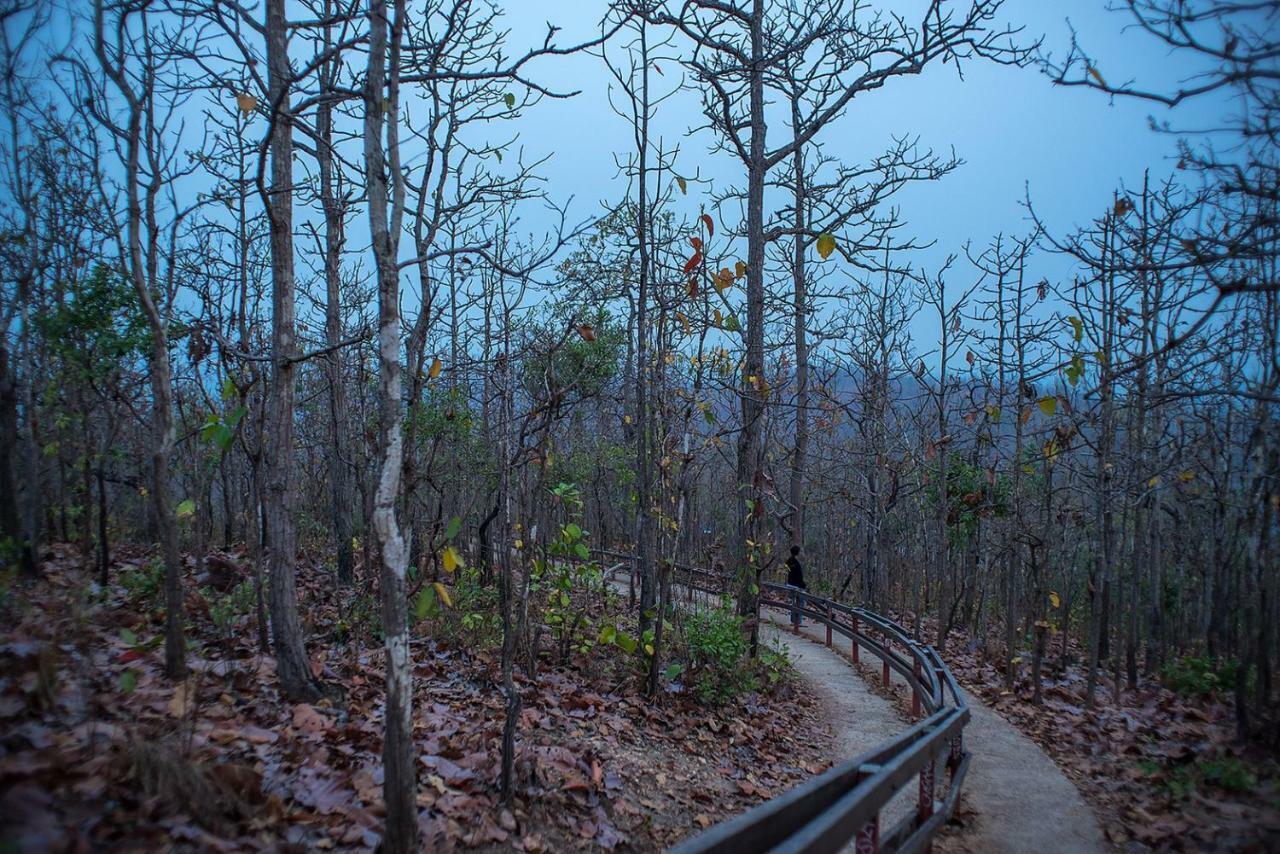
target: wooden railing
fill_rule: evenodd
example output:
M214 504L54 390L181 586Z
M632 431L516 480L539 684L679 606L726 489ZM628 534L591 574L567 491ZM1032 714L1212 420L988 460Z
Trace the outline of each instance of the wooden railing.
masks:
M824 773L736 817L683 841L671 850L680 854L701 854L705 852L823 852L843 850L852 840L857 853L928 851L934 837L955 810L971 757L964 747L963 730L970 716L965 699L949 669L931 646L917 642L905 628L889 618L863 608L849 606L784 585L766 582L761 587L761 607L794 611L824 627L826 645L832 647L836 636L843 638L853 662L859 664L864 652L879 660L884 688L891 685L891 671L896 671L911 691L914 724L888 743L836 765ZM730 577L694 567L675 566L672 585L685 599L700 593L714 597L730 593ZM917 784L915 809L887 829L881 827L882 814L889 802L915 780ZM629 567L633 556L617 552L600 552L600 557ZM945 792L939 798L939 770L945 770Z

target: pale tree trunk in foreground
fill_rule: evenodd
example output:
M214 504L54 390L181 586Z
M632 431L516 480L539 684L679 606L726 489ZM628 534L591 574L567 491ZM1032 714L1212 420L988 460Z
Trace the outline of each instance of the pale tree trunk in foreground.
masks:
M379 293L378 355L381 398L380 413L381 457L372 518L382 560L380 582L387 671L384 751L384 799L388 815L382 849L390 854L415 850L417 842L416 783L412 730L412 670L409 654L405 584L410 549L396 516L403 453L398 272L396 265L399 227L400 187L396 124L399 31L404 9L398 4L388 57L388 12L385 0L370 0L369 59L363 128L371 235ZM387 173L395 177L395 199L388 190Z

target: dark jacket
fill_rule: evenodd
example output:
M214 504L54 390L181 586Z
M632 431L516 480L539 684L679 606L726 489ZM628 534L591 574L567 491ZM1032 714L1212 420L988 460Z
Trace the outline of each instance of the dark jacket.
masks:
M788 571L786 584L802 589L807 589L804 579L803 572L803 568L797 557L792 556L787 559L786 564Z

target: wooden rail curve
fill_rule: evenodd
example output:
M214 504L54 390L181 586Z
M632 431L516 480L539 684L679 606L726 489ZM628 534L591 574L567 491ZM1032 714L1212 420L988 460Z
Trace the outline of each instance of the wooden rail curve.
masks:
M797 607L802 615L826 627L826 645L832 647L834 634L846 639L853 663L858 664L863 650L881 661L883 686L890 686L890 671L896 671L911 689L914 724L890 741L844 762L739 816L712 827L672 847L673 854L702 854L706 852L833 852L845 849L852 840L856 854L928 851L934 837L955 810L971 757L964 747L963 729L971 717L966 701L949 669L931 646L915 641L906 629L893 620L863 608L849 606L784 585L766 582L761 585L761 606L788 610ZM691 600L697 592L721 597L730 593L729 576L678 564L672 568L685 597ZM881 811L913 779L917 781L916 809L887 830L881 828ZM601 550L597 554L625 565L635 560L630 554ZM939 766L947 771L946 792L938 799Z

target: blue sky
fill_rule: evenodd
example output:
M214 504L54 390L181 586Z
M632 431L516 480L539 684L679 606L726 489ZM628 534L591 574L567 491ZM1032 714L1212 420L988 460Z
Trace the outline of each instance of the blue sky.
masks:
M1157 179L1173 170L1174 139L1150 131L1149 116L1195 127L1207 124L1225 111L1223 100L1192 102L1171 111L1151 103L1107 97L1087 90L1055 87L1038 70L1009 68L979 61L966 64L962 81L952 65L935 67L918 77L895 80L881 90L856 98L845 116L822 133L826 153L854 163L885 148L892 136L918 136L923 147L955 152L966 163L939 182L913 186L895 197L908 224L905 232L935 246L916 254L915 265L931 269L970 240L979 247L998 232L1019 233L1029 228L1022 202L1028 194L1051 229L1060 235L1104 212L1121 182L1137 187L1148 167ZM605 203L616 203L625 189L614 158L631 147L630 129L608 106L609 76L595 55L541 59L529 72L540 83L562 90L580 89L582 93L569 100L547 100L527 111L517 123L493 127L494 140L505 139L517 129L528 160L551 155L541 168L551 198L560 203L572 197L571 222L599 216ZM1058 54L1068 50L1071 23L1110 82L1134 81L1153 88L1168 88L1196 72L1144 34L1125 32L1126 15L1106 11L1107 0L1006 0L1002 15L1007 24L1024 27L1024 42L1043 38L1046 49ZM607 6L606 0L506 1L504 6L511 34L507 53L514 55L542 40L547 20L564 28L557 42L565 46L594 36ZM665 104L655 123L655 133L682 147L677 169L684 175L699 173L721 188L741 180L740 166L726 157L708 155L708 135L685 136L689 126L701 123L695 95L689 94ZM707 199L705 189L691 183L688 196L678 198L681 212L693 218ZM1057 279L1068 272L1061 261L1042 255L1032 275ZM363 213L353 220L351 252L365 254ZM923 351L937 335L923 316L913 330ZM908 10L924 6L923 0L890 0L893 7ZM522 220L528 228L539 229L539 216L530 208ZM954 277L958 286L967 285L973 276L963 265ZM787 130L777 122L770 138L775 144ZM675 75L672 64L664 63L667 74L658 83Z
M1087 90L1056 87L1039 71L971 61L960 80L952 66L933 68L917 78L905 78L854 101L847 115L822 135L828 153L854 162L867 153L883 149L892 135L918 135L923 145L944 152L952 146L965 165L939 182L911 187L898 196L910 232L937 243L934 249L919 253L918 262L931 268L970 239L980 245L1001 230L1012 234L1028 228L1022 202L1028 194L1051 228L1060 233L1103 213L1120 183L1139 186L1146 168L1157 178L1173 171L1173 138L1151 132L1148 117L1199 126L1223 113L1223 102L1192 102L1172 111L1152 103L1110 98ZM583 91L570 101L544 102L521 119L520 132L529 152L555 155L544 170L556 198L576 197L575 211L587 216L620 191L613 154L629 146L628 128L607 106L608 77L593 57L583 56L544 62L535 70L538 81ZM1167 87L1191 76L1196 70L1141 33L1125 32L1126 16L1106 11L1104 0L1008 0L1002 14L1009 24L1024 26L1026 42L1043 36L1045 47L1057 55L1068 50L1071 24L1109 82L1134 81L1152 87ZM507 8L515 46L539 38L548 19L564 28L561 44L589 36L607 4L598 0L553 3L510 2ZM668 140L682 142L681 169L687 174L698 168L719 180L740 180L734 164L707 156L707 138L679 138L698 119L693 101L670 103L656 123ZM683 203L695 214L701 199L693 186ZM778 125L774 141L787 130ZM922 3L894 3L908 8Z

